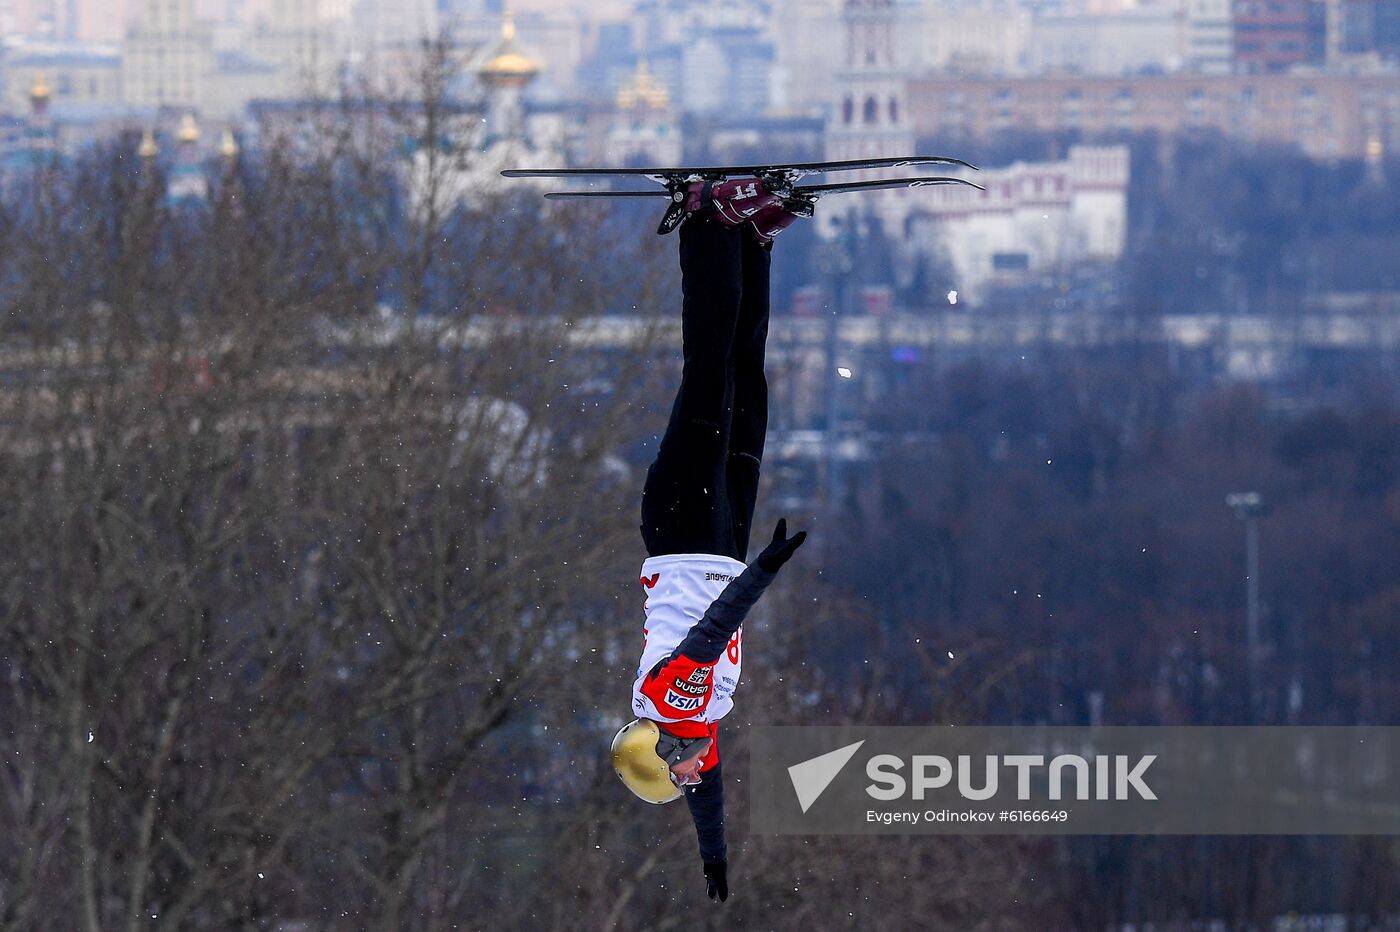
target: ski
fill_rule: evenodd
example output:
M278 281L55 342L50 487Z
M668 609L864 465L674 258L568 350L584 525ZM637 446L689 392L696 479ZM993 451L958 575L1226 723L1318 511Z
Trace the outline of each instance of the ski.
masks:
M576 191L548 192L543 196L547 199L615 198L659 198L670 199L670 194L664 190L633 191L629 190L600 190L596 191Z
M947 185L962 185L985 191L982 186L965 179L953 177L907 177L895 179L880 179L795 186L793 190L794 196L806 197L814 200L824 194L860 190Z
M789 198L815 199L825 194L849 191L957 184L984 190L980 185L964 179L948 177L910 177L912 178L884 179L794 186L790 191ZM662 190L599 190L595 191L571 191L549 192L544 195L547 199L625 198L670 198L669 192Z
M809 175L845 171L897 168L931 164L958 166L976 171L977 167L961 159L935 156L913 156L793 163L766 165L629 168L506 169L500 172L506 178L574 178L633 177L646 178L662 185L665 190L654 192L553 192L545 196L554 199L585 197L633 197L666 196L671 202L657 230L659 234L670 233L685 217L686 188L697 181L720 181L735 177L757 177L769 192L788 198L795 208L810 213L818 196L831 192L886 187L911 187L930 184L971 184L961 179L944 178L877 180L862 182L842 182L813 186L798 186L795 182Z
M787 208L801 216L812 216L817 199L829 194L868 190L947 185L961 185L983 190L982 186L962 178L950 177L907 177L895 179L878 179L791 186L784 195ZM673 201L658 229L659 234L666 234L677 226L684 217L684 195L677 201L672 190L628 191L602 190L598 191L576 191L548 192L543 196L552 200L607 198L665 198Z
M666 184L681 179L688 181L703 180L723 180L728 178L750 176L792 182L809 175L830 172L885 168L900 168L926 164L952 165L977 170L976 166L963 160L949 157L913 156L905 157L806 162L766 165L679 167L527 169L506 169L500 173L507 178L552 178L618 176L644 177Z

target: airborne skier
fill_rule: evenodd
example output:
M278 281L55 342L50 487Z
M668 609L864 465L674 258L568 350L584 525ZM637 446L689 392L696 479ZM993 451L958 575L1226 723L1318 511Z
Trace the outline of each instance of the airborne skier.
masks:
M742 624L752 606L805 539L805 531L788 538L785 519L779 521L771 541L753 563L745 565L767 425L767 386L763 365L769 318L769 279L772 238L801 216L812 216L817 200L831 193L955 184L981 188L964 178L924 176L798 185L798 180L813 174L938 164L977 169L957 158L914 156L743 167L505 169L510 178L565 178L642 177L662 185L658 190L577 190L545 193L547 198L665 198L670 202L656 232L663 235L679 227L682 280L683 374L668 424L643 490L641 534L649 555L640 578L646 593L643 654L633 686L632 708L638 717L619 731L612 744L613 765L628 788L645 801L664 804L685 795L696 827L709 897L723 901L728 895L722 776L716 724L732 708L742 660Z
M770 543L753 562L745 565L767 427L767 388L764 365L768 320L771 239L795 220L782 198L767 192L759 178L696 183L687 192L679 245L682 286L683 367L681 381L657 455L647 474L641 505L641 534L648 553L640 574L646 596L643 650L632 692L632 711L639 717L620 730L612 745L613 765L628 788L649 803L666 803L684 795L695 824L709 898L723 900L728 896L722 769L718 745L718 721L731 710L742 663L742 623L752 606L806 537L805 531L788 538L785 520L780 520Z

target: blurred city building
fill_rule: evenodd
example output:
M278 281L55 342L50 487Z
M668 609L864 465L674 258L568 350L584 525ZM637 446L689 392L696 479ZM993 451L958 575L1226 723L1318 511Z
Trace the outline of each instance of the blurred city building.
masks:
M986 188L985 192L961 185L921 189L907 200L906 238L921 252L942 256L951 268L961 296L977 303L991 285L1018 285L1044 273L1086 262L1116 262L1123 253L1127 228L1127 200L1130 166L1127 146L1096 147L1073 146L1063 161L1040 163L1015 163L1007 167L979 172L974 179Z
M52 39L91 43L108 43L118 41L126 29L129 0L0 0L0 37L22 37L36 39Z
M167 202L172 206L197 206L207 202L209 194L209 180L205 173L200 145L201 131L193 115L185 113L175 134L177 145L174 162L170 170L167 188Z
M266 0L250 24L245 22L245 38L239 48L228 50L224 65L234 83L264 82L271 87L248 99L301 98L317 91L332 92L349 44L344 16L338 17L319 0Z
M1235 71L1248 73L1282 72L1299 65L1321 63L1324 59L1326 44L1326 7L1323 0L1234 0L1232 27Z
M27 184L32 174L55 165L61 157L50 111L52 91L42 78L36 78L29 88L29 112L24 118L8 120L0 124L0 187L9 187Z
M583 64L584 84L599 98L612 98L629 78L640 56L646 58L652 74L667 90L678 107L692 114L757 116L769 112L775 97L774 79L778 52L771 35L772 24L767 5L731 0L713 4L696 0L638 0L628 23L600 25L591 54Z
M921 78L910 82L911 121L918 137L988 139L1000 131L1073 132L1089 137L1150 131L1167 136L1211 130L1245 141L1293 144L1313 158L1362 157L1373 142L1395 152L1400 145L1400 73L1355 76L1321 73L1216 76L1187 74L1115 78L1050 76L1012 80Z
M1191 70L1205 74L1227 74L1233 70L1234 47L1233 32L1233 0L1186 0L1186 63Z
M212 28L207 22L195 19L194 0L143 0L139 22L126 34L122 49L122 92L124 102L137 106L197 108L203 104L215 69Z
M847 0L842 18L845 41L844 53L836 70L836 92L825 140L825 159L847 160L915 155L915 133L907 98L911 68L906 56L911 49L900 37L907 10L892 0ZM840 199L822 210L823 225L829 228L831 221L858 209L880 216L888 230L901 227L905 214L906 195L904 191L886 190L865 193L857 206L855 199ZM869 177L895 177L906 170L890 169L872 173Z
M668 90L653 78L644 59L639 63L631 81L620 89L617 96L615 117L607 136L604 162L609 165L627 166L648 165L680 165L682 158L682 138Z
M48 87L54 105L65 110L78 107L115 106L121 104L121 57L116 46L61 40L32 40L5 46L0 52L0 57L5 77L4 108L13 113L24 113L30 104L30 91L40 80Z
M513 16L508 12L499 21L499 39L485 48L471 65L483 93L479 105L460 107L438 139L420 140L413 151L407 179L408 193L414 204L422 206L434 198L440 208L456 203L477 204L484 198L505 188L548 187L549 180L510 182L500 176L501 169L554 167L565 164L566 110L560 105L526 101L526 92L546 66L519 42Z
M866 157L910 154L920 140L988 140L1010 131L1065 133L1088 142L1114 142L1128 133L1218 131L1243 140L1295 145L1312 157L1351 157L1396 151L1400 108L1400 2L1373 0L622 0L586 5L548 0L0 0L0 101L12 127L30 118L30 87L42 78L57 147L64 150L114 132L192 113L208 127L243 123L272 104L334 95L352 77L411 96L421 38L448 28L459 69L451 96L482 111L477 144L516 140L496 155L594 164ZM515 40L538 67L526 77L480 68L499 41L502 15L511 10ZM905 222L907 195L896 190L858 199L896 230ZM854 210L855 201L842 199L825 214Z
M355 48L369 54L379 47L415 46L425 38L434 36L439 32L438 0L339 0L347 21ZM327 11L323 7L322 17L326 18Z
M844 38L840 23L841 0L775 0L773 11L774 61L772 110L784 114L824 115L835 91L832 63L840 60Z
M1029 41L1029 66L1033 73L1136 74L1169 72L1180 69L1186 56L1184 45L1184 24L1179 10L1157 7L1123 10L1114 14L1044 15L1036 17Z
M1370 55L1380 59L1400 60L1400 5L1390 0L1327 0L1326 25L1328 37L1328 61L1343 60L1359 55Z
M919 46L918 64L923 68L954 74L1008 75L1025 73L1030 66L1034 18L1029 8L1004 2L971 2L967 0L926 0L918 15L910 17Z

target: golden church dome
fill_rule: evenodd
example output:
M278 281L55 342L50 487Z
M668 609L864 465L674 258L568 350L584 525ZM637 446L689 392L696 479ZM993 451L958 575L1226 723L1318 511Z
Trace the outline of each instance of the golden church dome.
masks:
M478 70L478 75L485 79L511 80L522 81L534 77L541 69L539 64L525 52L517 42L513 15L507 11L503 23L501 40L489 58Z
M620 87L617 97L617 105L619 109L631 109L640 106L661 110L668 108L670 103L669 92L665 86L652 78L646 60L640 60L630 82Z
M181 143L195 143L199 141L200 137L200 131L192 113L187 112L183 117L180 125L177 131L177 140Z

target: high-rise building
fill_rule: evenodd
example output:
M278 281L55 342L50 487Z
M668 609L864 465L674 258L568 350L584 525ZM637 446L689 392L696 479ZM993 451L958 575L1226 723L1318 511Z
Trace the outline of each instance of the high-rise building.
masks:
M1033 18L1030 11L1022 7L999 5L988 6L967 4L957 0L927 0L918 23L919 54L916 60L920 66L952 74L1009 75L1020 73L1026 68L1032 41Z
M194 15L194 0L143 0L139 22L128 34L123 45L122 80L124 101L130 106L198 108L215 67L212 32L208 25L197 21Z
M1204 74L1229 74L1233 69L1234 45L1232 0L1186 0L1186 52L1187 66L1190 70Z
M1383 2L1377 0L1374 21L1374 40L1376 50L1384 56L1393 60L1400 60L1400 4L1390 0Z
M1322 63L1325 56L1327 12L1324 0L1235 0L1233 8L1233 55L1235 70L1248 73L1283 72L1297 65Z
M0 36L32 39L73 41L85 43L116 42L125 32L129 10L127 0L0 0Z
M0 35L40 38L68 38L71 32L69 11L66 3L61 0L0 0Z
M72 13L72 38L78 42L103 43L119 43L127 31L129 15L134 11L135 0L66 0Z
M252 46L257 56L276 69L280 93L285 96L308 96L333 90L333 82L346 55L345 17L335 15L338 11L329 9L322 0L267 0L267 8Z
M1335 45L1341 53L1363 53L1374 52L1385 58L1400 59L1400 4L1392 0L1328 0L1329 27L1336 26L1339 36L1329 36L1329 47Z
M1376 4L1375 0L1325 0L1327 24L1327 59L1329 63L1338 62L1342 57L1368 53L1374 50L1374 15Z
M757 116L767 111L771 98L771 79L774 61L774 48L757 29L749 27L725 28L707 30L680 46L680 78L684 107L691 112L740 118Z
M836 0L775 0L774 7L774 71L773 108L786 113L825 114L834 94L832 62L837 61L842 49L840 5Z
M350 20L359 48L383 46L416 46L421 40L435 36L438 31L438 10L436 0L353 0L350 6Z

